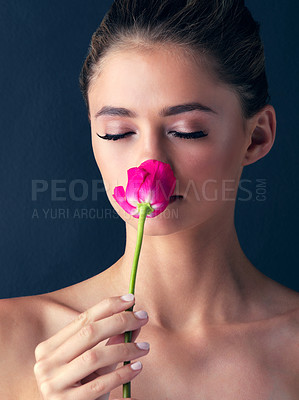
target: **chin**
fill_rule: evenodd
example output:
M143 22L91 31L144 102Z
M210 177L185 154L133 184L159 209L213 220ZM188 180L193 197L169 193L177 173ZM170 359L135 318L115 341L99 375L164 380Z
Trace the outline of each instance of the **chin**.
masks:
M153 218L147 218L145 223L144 230L144 236L162 236L174 234L193 227L197 225L194 219L194 215L189 212L187 216L185 212L179 208L175 207L168 207L167 209L157 216ZM128 215L124 219L122 214L121 218L122 217L127 224L133 227L137 232L138 219Z

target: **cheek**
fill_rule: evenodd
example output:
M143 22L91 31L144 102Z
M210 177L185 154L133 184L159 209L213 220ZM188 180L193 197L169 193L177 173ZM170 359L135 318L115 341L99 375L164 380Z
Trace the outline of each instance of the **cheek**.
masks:
M111 152L111 148L104 143L102 144L95 139L92 144L93 149L93 153L104 183L107 194L113 193L114 187L120 185L124 185L126 177L121 175L125 175L120 171L127 171L122 168L121 162L121 158L115 156L115 152Z
M129 151L124 150L122 146L117 143L112 143L105 141L97 140L97 137L92 140L93 153L104 183L105 189L108 197L112 205L115 207L116 203L112 196L115 186L122 186L126 188L128 178L127 174L127 170L137 165L132 165L132 160L133 158Z
M191 170L196 169L198 174L203 177L211 176L211 178L222 177L233 178L239 170L241 165L243 144L241 133L237 132L234 134L223 134L223 139L215 138L215 140L211 140L206 146L202 146L198 152L190 157L192 163Z
M198 199L202 198L211 199L222 198L222 192L226 196L233 196L232 189L236 190L239 180L239 176L241 169L242 141L234 135L235 139L215 140L202 144L190 147L189 150L180 161L179 165L181 166L179 170L180 184L180 194L187 194Z
M234 180L237 185L242 171L242 162L244 155L244 137L242 131L237 131L231 140L226 140L223 144L222 148L218 150L219 156L219 176L221 176L225 179L230 179Z

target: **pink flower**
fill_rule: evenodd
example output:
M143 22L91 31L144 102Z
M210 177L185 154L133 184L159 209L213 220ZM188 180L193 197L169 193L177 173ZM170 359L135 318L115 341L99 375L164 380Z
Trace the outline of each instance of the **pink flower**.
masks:
M154 217L163 212L169 204L169 200L174 191L176 183L176 179L169 164L156 160L147 160L138 167L131 168L127 171L128 177L128 183L125 191L122 186L115 187L114 190L113 197L116 201L124 210L135 218L139 218L138 204L147 203L153 208L153 211L146 216L150 218Z

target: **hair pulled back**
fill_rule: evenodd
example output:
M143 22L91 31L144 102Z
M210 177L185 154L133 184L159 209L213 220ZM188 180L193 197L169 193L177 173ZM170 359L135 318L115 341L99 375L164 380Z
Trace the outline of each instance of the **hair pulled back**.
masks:
M172 44L201 57L206 57L211 61L210 66L215 77L220 81L231 86L238 96L240 101L243 117L250 118L265 106L270 99L268 92L268 85L265 70L265 62L264 49L259 33L260 25L254 19L242 0L115 0L96 31L92 37L88 52L80 74L80 87L89 113L88 92L92 80L98 72L102 61L108 52L122 48L138 47L149 48L155 45L166 46Z

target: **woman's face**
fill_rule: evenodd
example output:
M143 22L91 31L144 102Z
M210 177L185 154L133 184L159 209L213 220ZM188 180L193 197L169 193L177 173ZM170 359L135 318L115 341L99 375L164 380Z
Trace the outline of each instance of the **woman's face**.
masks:
M167 51L158 48L148 52L125 50L108 54L100 74L93 80L89 90L89 97L92 143L95 158L103 178L109 200L121 217L130 224L137 227L138 220L125 213L112 197L114 186L127 186L127 169L138 166L147 159L154 159L169 163L177 179L177 184L174 193L184 197L170 204L164 212L155 218L149 219L145 225L145 234L162 235L193 227L208 222L216 225L222 219L233 218L234 205L240 176L242 172L244 155L249 144L238 98L229 87L217 83L207 72L206 68L177 50ZM175 131L184 134L203 131L194 138L176 136ZM131 132L115 140L108 140L97 136L114 135L122 135Z

